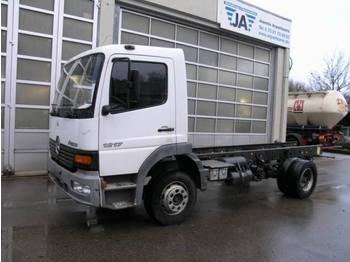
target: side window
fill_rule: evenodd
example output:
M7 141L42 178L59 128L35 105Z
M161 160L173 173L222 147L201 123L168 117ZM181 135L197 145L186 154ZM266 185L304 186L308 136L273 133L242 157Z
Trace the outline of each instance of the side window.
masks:
M128 66L128 61L118 61L114 62L111 75L109 98L109 105L115 109L115 112L123 112L160 105L166 102L167 98L167 68L165 64L152 62L131 61L130 66L130 72Z

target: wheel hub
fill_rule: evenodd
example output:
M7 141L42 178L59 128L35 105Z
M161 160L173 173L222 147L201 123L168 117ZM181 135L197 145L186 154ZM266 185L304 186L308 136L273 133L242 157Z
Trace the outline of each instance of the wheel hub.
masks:
M183 183L179 182L175 182L170 184L166 186L162 192L160 202L161 200L161 205L164 210L169 214L172 215L176 215L182 212L186 207L188 203L188 192L187 188Z
M310 168L306 168L302 173L300 177L300 185L302 190L306 192L310 190L312 187L314 178L313 177L313 172Z

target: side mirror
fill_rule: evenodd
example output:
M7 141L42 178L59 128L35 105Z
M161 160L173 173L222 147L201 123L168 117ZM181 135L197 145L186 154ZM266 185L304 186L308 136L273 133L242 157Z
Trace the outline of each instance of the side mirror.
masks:
M111 106L110 105L106 105L102 107L102 115L104 116L108 115L111 111Z

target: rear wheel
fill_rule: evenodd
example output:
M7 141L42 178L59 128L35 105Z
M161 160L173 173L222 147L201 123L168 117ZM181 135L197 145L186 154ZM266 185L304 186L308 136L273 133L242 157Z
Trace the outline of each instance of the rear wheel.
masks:
M278 170L277 179L277 185L280 191L285 194L288 194L288 182L287 180L288 176L288 172L289 168L294 162L298 160L297 158L290 158L286 160L285 160Z
M280 168L279 172L277 176L277 184L280 191L289 196L302 199L309 197L313 192L315 188L317 181L317 170L315 165L312 161L297 159L299 158L290 158L285 161Z
M194 207L196 200L196 187L194 183L187 173L178 170L176 171L172 171L158 175L151 180L150 184L145 189L144 203L147 212L154 220L163 225L178 224L184 221Z
M317 181L317 170L315 165L312 161L304 160L298 160L293 163L290 167L288 171L288 187L289 195L298 198L303 199L309 197L313 192L315 188Z
M296 146L306 145L305 144L303 137L299 134L295 133L289 133L286 138L287 142L291 142L292 143Z

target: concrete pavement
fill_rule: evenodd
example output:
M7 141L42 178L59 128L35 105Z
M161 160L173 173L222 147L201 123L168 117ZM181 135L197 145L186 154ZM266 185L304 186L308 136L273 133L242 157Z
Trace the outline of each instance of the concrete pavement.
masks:
M316 190L310 199L304 200L289 199L279 192L273 179L257 183L252 183L250 187L229 187L221 183L210 183L207 192L199 192L197 204L193 213L186 222L180 225L164 227L155 225L147 215L142 207L131 210L98 212L99 225L91 228L86 227L86 208L70 200L49 181L47 177L17 178L2 178L2 261L185 261L348 261L350 256L350 156L337 156L335 160L324 158L316 160L319 172L319 180Z

